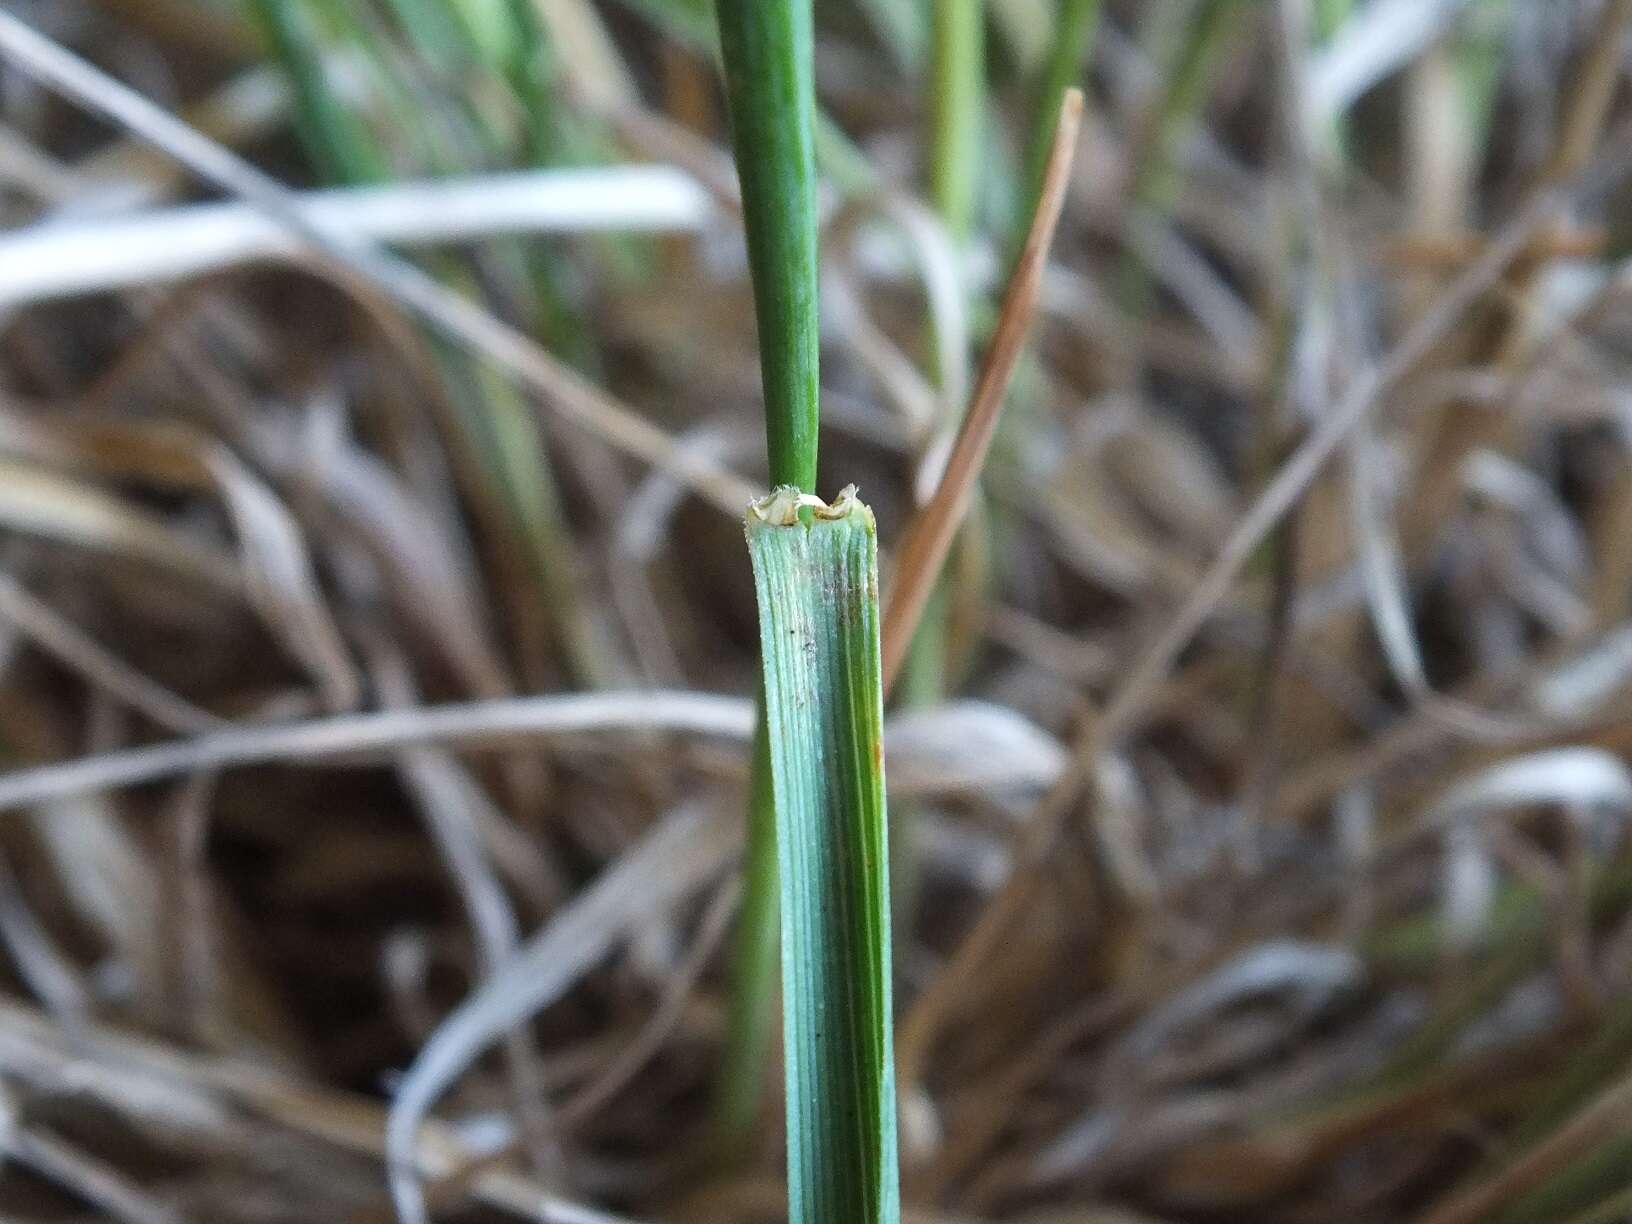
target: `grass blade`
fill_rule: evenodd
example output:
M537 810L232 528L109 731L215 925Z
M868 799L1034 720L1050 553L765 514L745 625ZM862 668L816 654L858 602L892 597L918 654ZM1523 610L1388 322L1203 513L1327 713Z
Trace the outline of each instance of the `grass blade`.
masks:
M788 1191L790 1224L891 1224L899 1219L890 987L889 882L882 758L882 700L875 528L872 512L848 489L830 506L784 487L751 508L746 526L757 591L779 853L788 1139Z

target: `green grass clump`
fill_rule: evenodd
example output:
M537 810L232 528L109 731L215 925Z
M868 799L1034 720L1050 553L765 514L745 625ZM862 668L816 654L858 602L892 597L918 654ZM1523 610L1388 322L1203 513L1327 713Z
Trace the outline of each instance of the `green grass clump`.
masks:
M321 0L246 0L248 12L292 84L296 130L317 174L328 183L357 186L403 175L452 175L507 167L551 165L567 160L579 137L556 101L554 58L548 29L531 0L506 0L501 4L448 4L393 0L379 10ZM510 552L543 597L521 617L514 636L524 642L532 615L546 608L556 651L573 683L593 689L611 681L613 670L583 599L575 555L543 429L528 398L453 348L437 346L446 393L457 414L455 446L480 486L473 501L493 511L483 528L497 552ZM515 317L576 367L594 366L594 349L563 288L560 252L543 244L516 240L491 243L481 270L454 256L434 259L431 267L443 281L480 300L491 281L496 308ZM361 100L342 95L336 84L342 62L365 83Z

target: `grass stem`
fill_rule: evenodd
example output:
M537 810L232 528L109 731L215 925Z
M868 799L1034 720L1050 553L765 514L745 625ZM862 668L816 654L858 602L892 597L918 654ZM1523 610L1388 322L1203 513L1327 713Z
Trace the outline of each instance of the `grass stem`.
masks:
M1028 219L1041 189L1062 101L1067 90L1077 84L1084 64L1091 52L1101 13L1102 0L1059 0L1059 10L1053 37L1052 53L1045 66L1033 115L1034 127L1026 156L1025 171L1026 195L1023 217ZM1025 234L1022 230L1016 237L1022 242Z
M742 198L759 342L769 468L773 484L813 493L817 474L819 333L812 10L810 0L720 0L716 7L722 64ZM746 1146L762 1095L774 999L778 920L778 836L762 692L755 753L751 778L747 872L730 1006L731 1036L716 1086L714 1139L719 1152L732 1157Z
M722 57L743 205L758 330L771 482L813 492L816 478L818 403L817 236L814 141L815 113L812 59L812 15L809 0L719 0L718 13Z

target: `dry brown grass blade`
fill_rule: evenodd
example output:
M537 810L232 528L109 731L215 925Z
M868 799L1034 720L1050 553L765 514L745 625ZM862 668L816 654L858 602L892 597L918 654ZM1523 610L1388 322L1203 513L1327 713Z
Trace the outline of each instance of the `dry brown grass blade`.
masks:
M691 949L675 969L654 1012L599 1076L561 1106L558 1116L562 1128L577 1126L604 1106L629 1084L647 1063L657 1055L664 1040L680 1020L684 1007L727 932L729 920L735 913L741 894L740 880L731 880L721 886L703 914Z
M1384 362L1360 378L1289 457L1231 533L1191 593L1138 658L1107 701L1102 721L1105 736L1124 734L1136 720L1143 703L1226 594L1243 567L1330 460L1354 428L1372 414L1413 370L1442 342L1470 308L1526 252L1535 233L1551 219L1563 193L1551 190L1532 202L1507 225L1482 256L1448 287L1436 304Z
M272 65L258 64L233 77L198 102L184 107L181 113L187 122L215 139L236 148L266 137L289 119L291 94L286 77ZM82 184L101 194L99 205L111 201L129 206L157 202L180 195L188 185L185 171L152 147L127 134L122 134L90 155L74 163L72 172Z
M294 518L273 493L224 447L208 446L199 457L215 482L234 524L248 594L268 626L294 658L300 661L315 683L325 708L336 711L356 707L362 695L361 679L324 600L304 540Z
M322 1143L373 1158L384 1157L385 1108L370 1098L325 1089L254 1061L197 1054L105 1025L90 1025L74 1037L66 1034L45 1016L9 998L0 998L0 1071L45 1092L92 1100L159 1134L188 1137L205 1152L242 1158L244 1148L262 1138L245 1120L259 1118ZM470 1196L497 1209L542 1224L632 1224L628 1217L591 1209L509 1169L491 1169L477 1175L471 1183ZM423 1126L415 1157L424 1177L439 1177L476 1159L472 1145L457 1128L432 1121Z
M24 986L45 1005L59 1025L70 1031L81 1024L89 1009L89 991L80 973L47 932L21 893L19 879L6 858L0 856L0 942L9 954Z
M1191 1194L1244 1204L1280 1195L1354 1144L1402 1132L1421 1135L1441 1128L1479 1094L1495 1090L1504 1077L1529 1078L1544 1074L1559 1044L1556 1037L1514 1045L1437 1070L1417 1080L1344 1102L1306 1118L1297 1118L1207 1140L1171 1157L1166 1172L1168 1183L1180 1200Z
M289 190L219 144L9 14L0 12L0 52L21 70L157 146L208 181L252 203L338 265L393 298L452 341L482 355L539 396L560 415L626 453L674 473L703 498L735 518L760 492L749 482L703 456L677 446L669 435L572 371L520 331L447 288L412 265L386 253L349 231L311 219Z
M1520 260L1516 260L1507 311L1489 344L1489 357L1504 371L1511 372L1525 360L1532 339L1531 316L1535 309L1536 282L1544 264L1536 244L1547 241L1563 213L1555 191L1583 173L1603 138L1622 69L1627 34L1632 25L1632 1L1611 0L1598 10L1584 63L1578 66L1559 118L1558 140L1534 187L1541 200L1552 200L1546 220L1527 240ZM1471 412L1463 405L1439 420L1427 423L1430 451L1424 456L1422 486L1405 533L1408 554L1415 556L1437 534L1460 490L1456 474L1464 458L1482 446L1511 450L1518 434L1513 415Z
M33 465L0 460L0 522L12 529L154 566L216 594L239 600L245 589L236 562L223 550L171 525L158 515L90 485L48 472Z
M31 594L8 574L0 573L0 618L10 622L38 646L89 681L167 729L185 734L221 729L227 722L190 702L118 657L45 603Z
M419 1128L437 1099L499 1035L526 1021L558 997L617 944L721 872L740 848L741 823L713 810L684 810L665 819L633 850L609 868L444 1021L416 1057L393 1101L387 1127L388 1172L397 1209L405 1224L424 1224L428 1217L418 1185L416 1154Z
M431 745L478 747L549 737L607 733L679 735L747 743L752 730L752 703L747 699L693 691L636 690L516 698L345 715L265 726L237 726L187 739L110 752L0 774L0 811L182 776L262 764L313 764ZM954 702L899 720L891 720L884 729L892 789L904 794L953 795L984 791L1025 791L1049 785L1060 775L1065 759L1061 745L1029 721L1005 709L980 702Z
M1034 312L1049 250L1066 195L1081 120L1083 94L1071 88L1064 97L1035 213L1003 303L991 345L936 492L914 517L899 544L895 573L881 623L883 682L887 693L898 675L914 631L963 518L995 431L1009 382Z
M1194 588L1114 688L1099 716L1090 720L1073 745L1073 764L1045 797L1023 830L1009 880L992 896L944 969L897 1023L897 1054L903 1085L912 1083L939 1031L1026 904L1063 819L1074 807L1092 775L1093 758L1136 727L1177 659L1225 597L1241 570L1355 428L1445 339L1467 311L1526 252L1534 235L1552 219L1565 192L1553 189L1533 200L1500 232L1481 257L1460 275L1382 364L1362 377L1289 457L1231 533ZM1597 179L1617 178L1624 172L1625 130L1616 144L1623 156L1598 172Z
M141 375L166 355L197 388L201 410L223 427L232 443L297 505L313 491L379 563L405 617L419 627L427 645L446 656L474 697L505 697L516 691L483 623L473 577L467 573L455 526L438 517L392 468L348 438L331 438L322 463L309 463L301 442L272 427L243 390L211 361L209 336L193 333L212 310L214 294L233 277L206 277L159 296L135 337L78 399L76 413L55 429L90 443L97 437L130 439L104 427L92 429ZM388 299L327 264L304 259L293 265L352 301L394 360L382 364L400 378L402 390L426 396L438 424L451 439L461 436L444 381L438 374L424 334ZM131 461L126 446L94 446L83 457L92 462ZM491 515L481 482L467 474L465 482L480 517ZM42 424L31 418L29 428L39 431Z
M1417 1224L1474 1224L1494 1218L1502 1208L1607 1141L1624 1136L1632 1126L1632 1078L1622 1078L1600 1094L1541 1143L1488 1178L1469 1187L1422 1214Z
M475 945L478 985L491 979L517 950L521 926L497 874L481 826L507 823L472 777L448 754L430 746L404 750L398 757L398 771L406 790L413 796L461 900ZM503 1037L512 1101L526 1147L539 1167L558 1174L564 1157L547 1108L538 1048L524 1028L518 1026ZM377 652L372 674L383 701L393 707L412 707L418 699L406 661L383 644Z
M140 480L165 490L207 491L217 496L235 531L243 591L268 629L313 680L327 709L340 710L356 706L362 690L359 678L321 591L304 535L286 505L230 449L211 439L181 427L97 423L93 420L45 423L0 410L0 450L42 461L87 466L106 477Z
M1386 239L1372 254L1377 258L1407 270L1435 270L1456 269L1477 257L1487 244L1484 236L1475 232L1408 233ZM1533 257L1544 262L1563 260L1590 260L1604 257L1611 249L1609 236L1600 228L1564 228L1538 235L1532 250Z
M835 217L823 237L824 311L831 316L831 328L851 348L920 443L943 424L949 436L923 449L943 455L959 419L955 414L968 400L969 307L964 267L941 219L917 199L893 192L855 202ZM933 347L934 378L930 380L870 316L852 276L866 270L860 242L865 234L876 240L880 221L900 236L909 274L923 294Z
M1017 137L1056 123L1063 79L1089 83L1074 167L1010 396L958 540L978 524L1000 585L991 625L960 606L951 635L969 700L891 717L885 731L888 784L923 816L914 904L896 906L906 1219L913 1224L1402 1221L1501 1216L1597 1191L1614 1141L1523 1168L1632 1066L1632 443L1626 394L1632 275L1611 241L1631 225L1632 99L1622 64L1632 0L1100 3L1002 0L981 128L982 203L958 258L897 184L934 178L920 61L849 6L813 6L823 172L824 460L862 480L927 573L913 513L937 492L988 344L958 340L958 298L1001 299L1014 268L1001 174ZM178 1217L393 1222L384 1161L387 1103L424 1042L538 930L564 957L512 975L507 1003L418 1132L413 1162L435 1218L766 1224L785 1210L780 1128L761 1125L728 1170L690 1146L725 1026L731 867L632 924L573 919L620 867L646 860L661 892L699 847L651 863L664 814L724 807L748 770L754 671L739 535L682 477L607 446L466 344L331 227L314 242L188 169L240 170L180 129L113 125L14 67L0 19L0 224L73 229L192 196L255 223L283 255L226 273L0 310L0 772L0 932L0 1074L22 1131L58 1140ZM562 161L671 163L708 185L708 227L649 242L484 236L411 259L573 364L721 473L753 473L759 378L727 137L706 25L659 1L503 0L335 22L332 0L262 3L289 46L218 58L151 14L194 0L29 0L3 9L290 186L360 170L369 181L507 173ZM609 655L645 679L593 707L562 704L548 576L572 572ZM569 564L523 554L507 483L534 405L560 449L559 496L529 508L561 525ZM109 1216L84 1192L0 1160L0 1215ZM1126 204L1167 115L1188 108L1192 136L1172 141L1173 201L1130 221ZM12 468L62 481L52 524L6 525ZM248 544L212 453L278 503ZM81 492L112 500L94 548L68 544ZM523 1101L546 1104L561 1163L538 1162ZM549 44L552 86L512 77L519 48ZM1359 957L1365 974L1324 975L1290 948ZM245 576L257 564L300 606L276 609ZM88 247L38 273L105 276ZM374 715L332 717L353 672ZM1116 275L1137 250L1151 267L1137 302ZM1084 43L1058 19L1098 14ZM1050 52L1042 78L1016 45Z
M200 1041L218 1039L226 1030L220 996L219 952L220 932L213 921L212 900L206 855L217 779L211 774L198 774L180 783L167 801L161 821L161 866L166 875L160 899L163 940L172 953L167 959L166 1006L179 1030Z
M0 1087L0 1151L9 1160L27 1168L121 1224L180 1224L182 1218L124 1177L111 1166L47 1132L31 1127L18 1125L14 1104Z
M904 710L887 718L885 728L888 782L891 795L929 795L950 796L984 791L1023 792L1050 785L1065 769L1068 757L1063 744L1009 707L972 699L958 699L919 709Z
M545 735L580 734L620 729L724 737L746 743L752 731L752 707L749 700L701 693L644 691L557 695L350 715L278 726L240 728L169 743L111 753L0 775L0 810L195 773L270 762L303 763L382 751L395 751L429 744L488 743Z
M143 997L158 998L165 975L165 952L159 938L164 924L159 892L161 876L152 851L136 831L124 825L113 805L98 796L80 796L30 807L22 819L38 846L44 873L59 880L68 910L100 941L116 964L133 976Z
M1632 644L1621 630L1586 644L1564 643L1514 674L1481 675L1447 694L1459 707L1538 710L1553 722L1539 722L1513 743L1546 742L1581 732L1598 718L1612 723L1623 716L1613 698L1626 685ZM1296 821L1346 788L1369 785L1414 756L1434 751L1459 738L1459 725L1422 705L1383 734L1314 762L1290 778L1277 796L1272 814L1275 819Z

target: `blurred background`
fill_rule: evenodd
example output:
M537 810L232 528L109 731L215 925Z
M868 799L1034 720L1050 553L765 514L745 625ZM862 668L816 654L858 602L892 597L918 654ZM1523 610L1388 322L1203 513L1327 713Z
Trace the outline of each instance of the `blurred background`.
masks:
M1063 88L1088 96L1063 217L998 438L889 717L903 1188L912 1221L1060 1224L1383 1221L1609 1224L1632 1218L1632 344L1627 0L825 0L816 6L824 330L821 494L855 482L877 512L885 556L939 475L1029 218ZM327 233L385 242L424 275L381 278L367 256L303 245L256 181L204 182L155 145L176 144L92 76L77 100L43 83L10 31L0 41L0 1015L0 1215L15 1221L389 1221L384 1135L391 1103L439 1219L774 1221L783 1213L778 1057L727 1028L757 639L740 510L766 479L754 317L706 0L9 0L0 9L286 184ZM424 296L477 309L478 344L420 324ZM727 1082L749 1093L747 1119L721 1120Z

